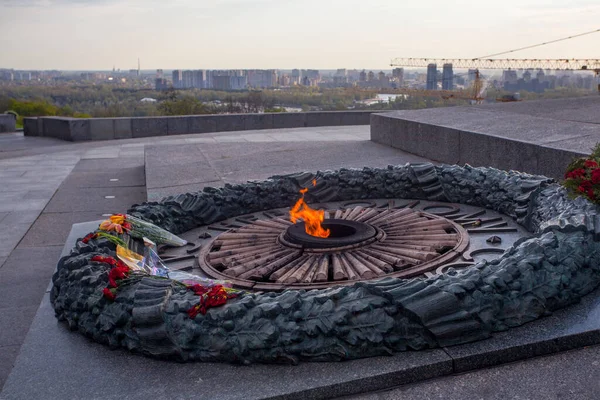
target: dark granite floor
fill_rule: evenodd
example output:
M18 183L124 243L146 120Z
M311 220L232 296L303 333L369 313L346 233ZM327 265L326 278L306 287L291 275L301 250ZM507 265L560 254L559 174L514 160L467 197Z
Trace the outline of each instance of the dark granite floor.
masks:
M421 400L463 400L474 399L497 400L515 399L532 400L597 400L600 396L600 345L561 353L550 356L534 358L520 363L512 363L468 373L440 378L414 384L402 386L395 389L362 395L339 398L349 400L398 400L402 399Z

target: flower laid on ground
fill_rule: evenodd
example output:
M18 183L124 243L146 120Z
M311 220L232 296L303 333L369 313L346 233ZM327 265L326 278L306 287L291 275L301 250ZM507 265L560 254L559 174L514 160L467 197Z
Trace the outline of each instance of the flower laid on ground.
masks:
M141 239L145 237L151 240L157 244L164 244L177 247L184 246L188 242L153 224L127 214L114 214L109 219L104 221L100 224L99 229L106 232L115 232L119 234L126 233L133 237Z
M187 312L189 317L194 320L199 313L205 315L208 309L214 307L225 304L228 300L237 297L240 292L234 289L225 287L222 285L217 285L209 287L198 284L187 287L200 297L199 303L190 308Z
M91 261L95 262L104 263L110 265L111 267L108 278L109 280L109 287L103 289L103 296L110 300L114 301L116 297L116 290L121 282L117 281L123 281L129 277L131 272L130 268L121 261L109 256L96 255L91 258Z
M108 232L113 231L123 235L124 230L131 230L131 224L126 221L126 214L116 214L109 217L109 219L104 221L100 224L99 229Z
M575 160L569 165L565 174L565 179L562 184L567 190L571 197L582 196L593 202L600 204L600 143L595 148L590 156L586 158L580 158Z

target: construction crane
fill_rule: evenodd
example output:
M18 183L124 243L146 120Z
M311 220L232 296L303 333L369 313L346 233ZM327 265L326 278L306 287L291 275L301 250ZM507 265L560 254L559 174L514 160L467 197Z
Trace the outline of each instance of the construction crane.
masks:
M431 64L451 64L453 68L462 69L475 69L475 75L474 84L471 93L465 92L456 92L455 96L443 93L442 98L469 98L478 102L483 100L482 94L484 85L478 70L504 69L514 69L518 70L529 69L534 69L584 71L590 71L595 73L597 78L600 74L600 59L498 59L490 58L497 56L546 45L600 32L600 29L590 31L542 43L527 46L471 59L443 59L421 58L397 58L392 60L390 66L395 67L411 67L420 68L427 67ZM436 90L421 90L421 93L431 94L440 93ZM511 101L502 98L497 101ZM600 94L600 82L597 87Z
M515 70L532 69L538 69L590 71L595 73L596 76L600 75L600 59L441 59L419 58L397 58L391 61L391 67L405 67L424 68L431 64L442 65L451 63L453 68L462 69L474 69L475 77L473 86L470 91L466 92L456 91L454 95L435 90L419 91L423 94L428 94L433 95L438 93L444 98L467 98L479 102L483 100L483 90L484 84L479 71L491 69L500 69L504 70L509 69ZM598 84L598 91L600 94L600 84Z

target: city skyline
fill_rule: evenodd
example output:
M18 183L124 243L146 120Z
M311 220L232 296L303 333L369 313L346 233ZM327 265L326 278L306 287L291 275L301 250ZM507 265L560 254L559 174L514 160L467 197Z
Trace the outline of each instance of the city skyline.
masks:
M559 6L548 0L506 0L501 5L496 2L448 1L432 0L428 2L333 0L326 2L310 0L301 3L269 0L214 0L209 3L186 0L161 1L154 0L3 0L0 6L0 24L5 32L16 32L0 36L0 67L20 69L103 70L136 68L138 56L142 62L142 69L286 69L301 68L334 69L344 66L377 70L388 69L393 57L471 58L564 37L595 29L600 18L600 5L594 0L578 0ZM597 58L594 53L600 33L509 55L520 58Z

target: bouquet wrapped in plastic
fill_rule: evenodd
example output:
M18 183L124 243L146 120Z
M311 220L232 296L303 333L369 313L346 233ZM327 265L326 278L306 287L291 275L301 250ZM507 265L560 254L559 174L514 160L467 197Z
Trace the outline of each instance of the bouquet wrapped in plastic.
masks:
M113 231L119 234L126 233L133 237L140 239L147 238L158 244L164 244L177 247L186 245L187 241L182 239L171 233L153 224L127 214L114 214L109 219L104 221L100 224L99 229L103 231L109 232Z

